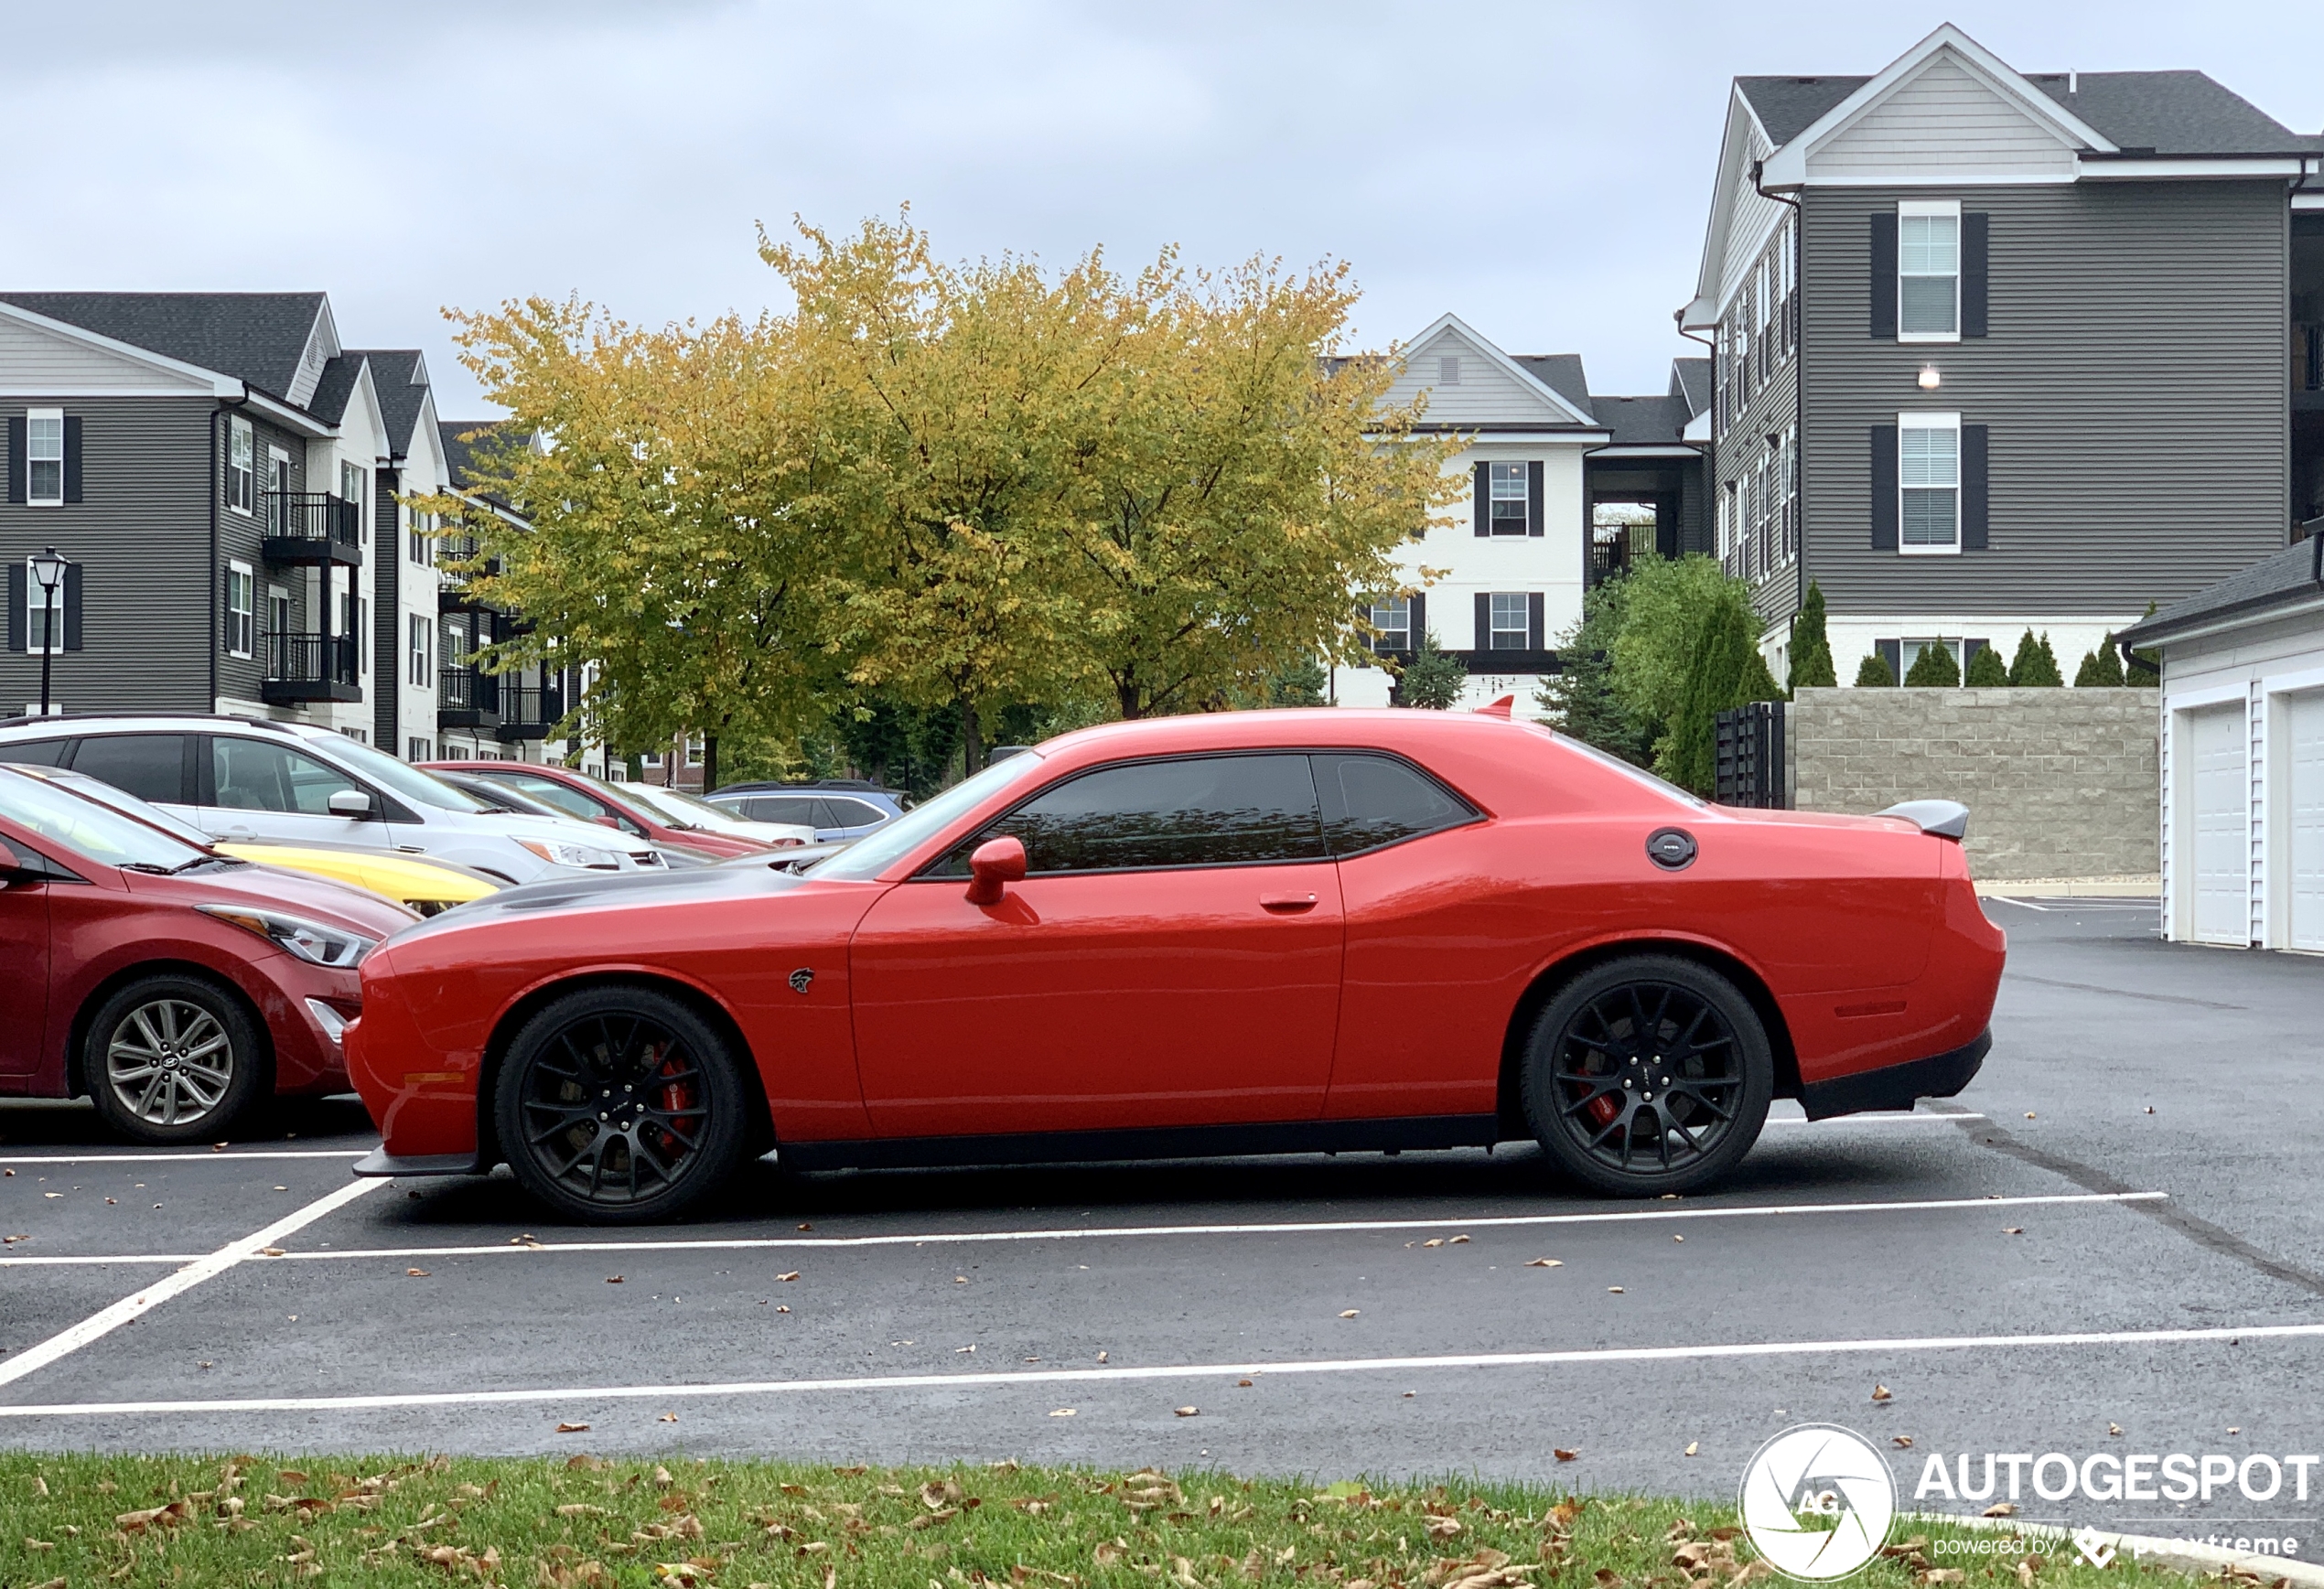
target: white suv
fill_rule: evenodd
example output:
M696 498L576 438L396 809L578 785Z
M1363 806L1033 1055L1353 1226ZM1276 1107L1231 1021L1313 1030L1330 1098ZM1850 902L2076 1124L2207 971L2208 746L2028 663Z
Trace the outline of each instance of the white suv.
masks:
M66 767L122 789L219 838L353 844L439 858L520 884L592 872L625 872L664 864L661 853L618 833L595 832L585 824L496 810L425 772L336 732L310 725L233 717L122 715L16 720L0 725L0 761Z

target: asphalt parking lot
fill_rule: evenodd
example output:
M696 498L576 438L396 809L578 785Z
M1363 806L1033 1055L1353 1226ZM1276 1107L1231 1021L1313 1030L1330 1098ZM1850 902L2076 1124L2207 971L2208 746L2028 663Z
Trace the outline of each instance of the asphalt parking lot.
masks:
M2039 901L1988 906L2013 936L1993 1056L1967 1093L1910 1116L1773 1122L1734 1184L1713 1197L1610 1205L1554 1183L1532 1150L962 1172L790 1174L760 1165L718 1219L629 1232L559 1227L509 1180L353 1183L345 1166L375 1140L351 1102L308 1104L226 1150L164 1154L109 1143L82 1110L0 1105L0 1442L17 1446L730 1453L851 1461L1032 1460L1392 1476L1472 1472L1609 1487L1728 1496L1752 1449L1789 1423L1828 1420L1892 1442L1907 1495L1925 1453L2299 1453L2324 1450L2324 1212L2314 1188L2324 1101L2324 961L2161 945L2149 904ZM2308 1497L2093 1506L2028 1499L2024 1512L2159 1533L2245 1522L2310 1533L2324 1512L2324 1469Z

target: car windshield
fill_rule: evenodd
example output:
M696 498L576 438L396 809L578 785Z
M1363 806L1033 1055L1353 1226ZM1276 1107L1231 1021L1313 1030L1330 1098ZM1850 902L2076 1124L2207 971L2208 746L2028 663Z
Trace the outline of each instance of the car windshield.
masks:
M804 870L815 878L871 879L950 825L958 816L994 795L1037 774L1045 759L1037 752L1024 752L995 764L930 800L829 859Z
M497 809L425 772L346 736L333 736L328 742L307 741L303 747L325 754L328 758L378 784L405 801L454 812L477 813Z
M627 787L632 797L645 800L664 820L673 826L734 833L748 833L754 825L727 811L677 790L655 785L633 784Z
M102 803L32 776L8 769L0 772L0 814L76 854L115 867L162 872L175 871L216 859L208 849L191 844Z
M115 787L85 774L53 768L34 766L24 768L27 773L119 811L196 846L209 848L210 837L195 826Z

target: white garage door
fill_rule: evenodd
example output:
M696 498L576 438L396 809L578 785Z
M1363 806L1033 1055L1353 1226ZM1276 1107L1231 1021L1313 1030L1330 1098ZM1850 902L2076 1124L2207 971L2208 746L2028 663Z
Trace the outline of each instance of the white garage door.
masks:
M2192 935L2200 941L2248 944L2248 810L2243 710L2240 704L2192 713L2189 719L2191 758L2192 857L2195 889Z
M2287 827L2288 930L2291 948L2324 951L2324 692L2311 692L2288 697L2285 726L2288 729Z

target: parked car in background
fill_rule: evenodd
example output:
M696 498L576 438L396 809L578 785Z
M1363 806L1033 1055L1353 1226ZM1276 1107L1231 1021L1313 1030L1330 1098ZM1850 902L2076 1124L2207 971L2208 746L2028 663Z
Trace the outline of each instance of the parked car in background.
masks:
M347 886L225 857L51 780L0 765L0 988L6 991L6 1019L0 1019L0 1093L48 1097L91 1096L102 1119L129 1138L156 1143L210 1141L268 1095L342 1091L348 1083L340 1037L360 1009L359 963L382 938L420 919L397 905Z
M481 761L445 761L423 764L429 771L473 777L547 804L577 820L626 833L672 854L683 853L705 861L762 853L774 845L770 839L730 833L706 826L683 812L673 813L636 797L640 785L611 783L565 767Z
M199 830L110 784L70 769L21 763L10 765L162 829L187 843L264 867L275 867L324 878L380 896L425 917L498 891L503 885L471 869L418 856L351 846L327 846L318 843L293 845L257 841L214 843Z
M669 818L688 821L714 832L755 839L781 848L817 842L816 831L810 825L755 821L724 810L693 795L662 786L639 782L623 786L639 800L650 804Z
M813 828L819 840L853 840L866 836L904 814L904 806L894 793L860 780L831 780L804 783L756 782L726 786L706 797L708 802L751 821L802 824Z
M579 834L569 823L498 811L421 770L346 736L317 726L230 716L98 716L13 719L0 724L0 761L64 766L113 784L222 841L341 844L445 859L511 884L662 866L651 846L609 835Z
M1932 800L1867 817L1716 807L1541 725L1483 714L1345 710L1214 713L1109 725L1061 735L986 769L799 875L738 864L525 891L412 927L364 963L364 1017L350 1036L350 1072L385 1140L360 1175L475 1174L504 1161L531 1193L568 1216L619 1223L663 1219L700 1204L770 1142L797 1168L1481 1146L1531 1139L1565 1176L1615 1196L1676 1195L1718 1184L1750 1149L1777 1096L1817 1119L1956 1094L1981 1067L2007 942L1980 907L1961 844L1966 810Z

